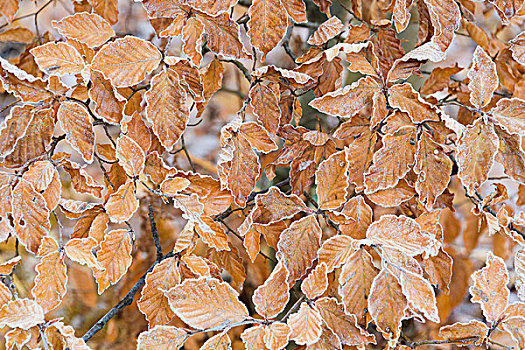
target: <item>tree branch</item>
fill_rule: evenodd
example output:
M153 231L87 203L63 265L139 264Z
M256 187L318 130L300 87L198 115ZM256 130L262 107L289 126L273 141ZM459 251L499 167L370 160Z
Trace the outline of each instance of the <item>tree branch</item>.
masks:
M153 209L150 201L148 204L148 216L149 218L152 235L156 249L157 257L157 262L162 260L163 257L162 248L159 237L155 220L154 215Z
M133 301L135 295L144 285L147 274L150 273L157 264L166 259L177 255L173 252L169 252L160 259L154 262L123 298L100 319L83 335L82 339L86 342L90 340L95 334L105 327L108 322L123 309L127 306L131 305Z

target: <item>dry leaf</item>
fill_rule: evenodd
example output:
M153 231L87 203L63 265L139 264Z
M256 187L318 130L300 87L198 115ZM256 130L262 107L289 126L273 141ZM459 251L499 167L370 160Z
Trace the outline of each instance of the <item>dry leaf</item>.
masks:
M205 329L220 326L224 327L245 320L248 316L248 311L244 305L238 300L238 293L226 283L213 278L202 277L198 279L186 279L180 284L164 292L169 301L169 305L176 315L189 325L198 329ZM206 300L201 299L205 294Z

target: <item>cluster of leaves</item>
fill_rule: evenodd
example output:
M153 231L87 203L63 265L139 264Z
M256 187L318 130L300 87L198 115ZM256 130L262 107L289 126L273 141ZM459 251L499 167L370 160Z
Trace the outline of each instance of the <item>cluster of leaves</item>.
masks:
M305 349L408 349L437 344L525 349L525 90L525 38L522 1L418 0L367 1L295 0L141 0L136 7L151 37L116 32L121 19L117 0L44 1L1 0L0 11L7 23L1 26L0 41L24 43L19 56L0 59L0 73L6 116L0 128L0 242L11 257L0 265L0 324L7 349L37 348L81 350L104 346L120 337L108 328L122 328L124 348L175 350L180 348L278 350L293 344ZM73 13L53 21L44 33L39 27L39 15L58 2ZM80 299L105 298L95 320L81 316ZM215 135L208 159L196 156L200 141L188 148L184 139ZM459 68L459 36L476 45L468 64ZM67 300L73 285L86 284L84 297ZM138 322L119 315L127 309L141 316ZM224 109L219 130L207 126ZM18 15L21 5L37 7L34 13ZM456 310L472 303L481 306L466 314ZM34 20L33 30L18 24L31 16ZM228 87L236 74L238 86ZM277 57L282 65L268 64ZM74 282L81 273L88 278Z

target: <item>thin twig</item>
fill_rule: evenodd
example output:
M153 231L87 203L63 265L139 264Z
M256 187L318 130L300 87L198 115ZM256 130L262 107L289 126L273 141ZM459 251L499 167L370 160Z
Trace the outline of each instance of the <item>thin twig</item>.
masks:
M127 306L131 305L133 301L135 295L144 285L147 274L151 272L156 265L162 261L168 258L175 256L177 254L170 252L164 255L160 261L155 261L142 276L133 286L124 297L101 318L83 335L82 339L86 342L90 340L95 334L105 327L108 322L123 309Z
M186 147L184 137L182 134L181 139L182 148L189 163L193 172L196 172L196 170L193 163L189 153Z
M163 256L161 243L160 242L160 238L158 233L157 226L155 221L153 209L150 201L148 204L148 216L149 218L152 235L156 249L157 258L157 262L161 260Z

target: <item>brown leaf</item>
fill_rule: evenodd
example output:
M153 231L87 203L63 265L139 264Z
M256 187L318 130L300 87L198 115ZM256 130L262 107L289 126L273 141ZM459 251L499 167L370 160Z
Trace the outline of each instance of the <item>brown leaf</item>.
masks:
M106 20L112 25L116 24L118 20L118 0L87 0L92 6L95 12Z
M423 100L418 92L414 90L412 86L407 83L393 85L388 91L388 100L391 106L400 110L408 114L413 123L420 123L424 121L440 121L440 112L438 108Z
M457 322L451 325L448 325L440 328L439 333L440 338L444 339L451 342L456 342L462 345L468 345L470 344L481 345L487 336L489 330L487 326L483 323L477 320L473 320L467 323L463 323Z
M124 87L134 85L143 80L145 76L155 70L161 61L161 53L155 46L148 42L132 36L127 36L106 44L97 52L92 62L93 68L103 73L105 77L111 80L112 84L117 87Z
M102 45L108 40L115 35L115 33L108 22L98 15L93 13L80 12L73 15L62 18L59 22L53 20L52 25L62 35L68 38L77 40L87 45L92 48Z
M260 82L252 87L249 92L250 98L250 104L253 108L258 121L261 123L270 134L275 134L281 123L281 110L279 104L279 92L276 84L265 85Z
M237 292L226 283L213 278L207 278L203 277L198 279L186 279L183 283L176 286L165 292L165 294L168 298L171 309L186 323L192 327L199 329L205 329L219 326L226 327L245 320L248 316L248 311L244 305L239 301ZM205 300L201 296L206 296Z
M159 139L161 143L168 151L172 150L174 145L178 141L185 129L189 118L189 111L186 105L186 94L179 82L179 76L173 69L167 69L162 71L153 78L151 84L151 88L145 93L146 105L146 113L147 119L153 126L152 130Z
M265 61L267 54L280 43L286 32L288 25L288 17L285 9L280 0L276 1L254 0L249 9L248 34L251 44L263 53L261 60Z
M86 172L85 167L81 167L78 163L71 162L67 160L65 160L59 163L65 171L70 175L71 179L71 184L75 190L80 193L86 193L98 198L102 198L102 192L105 187L99 184ZM115 186L116 184L112 179L112 182Z
M120 229L108 231L103 241L100 244L100 249L97 254L97 259L102 267L103 269L93 271L98 285L98 293L100 294L109 286L117 283L127 271L132 262L131 252L132 248L131 239L128 230Z
M429 277L429 281L433 284L436 285L443 291L447 294L450 292L449 285L451 281L452 273L452 267L453 261L451 256L442 249L440 249L438 255L430 257L427 259L423 260L422 265Z
M437 255L437 240L426 232L422 231L420 225L414 220L405 216L383 215L379 220L372 223L367 230L367 237L365 240L367 244L378 245L388 248L392 248L410 256L415 256L423 253L426 255Z
M492 120L503 127L507 131L512 134L522 135L525 131L525 119L524 115L525 109L525 101L515 98L510 99L504 98L498 101L495 107L490 110L490 115Z
M316 301L315 304L321 315L325 323L339 338L341 342L346 345L359 345L371 343L375 343L375 337L359 327L355 315L350 315L346 313L342 305L335 298L325 297Z
M303 302L300 307L298 312L293 314L288 318L287 323L292 331L290 338L300 345L307 345L315 343L320 338L322 331L322 317L317 309Z
M334 16L329 19L321 24L307 41L308 44L318 46L325 44L329 40L343 32L344 26L339 17Z
M256 311L262 316L268 318L272 318L278 315L285 307L289 300L289 287L288 280L289 272L283 263L278 263L265 282L256 289L253 295L253 301Z
M368 105L372 100L373 94L381 89L381 88L375 80L369 77L364 77L350 85L332 92L330 92L323 96L315 99L310 102L310 106L324 113L338 117L349 118L355 115Z
M176 257L172 257L164 260L155 266L151 272L147 274L144 287L141 292L141 296L137 303L138 308L146 317L149 323L150 328L160 325L168 324L176 314L169 308L168 300L161 290L168 290L181 282L181 278Z
M41 261L36 267L37 275L35 279L35 285L31 290L31 294L46 313L60 305L65 294L66 294L67 274L67 269L64 260L64 253L59 251L55 251L44 256Z
M158 325L153 328L140 334L137 341L137 350L177 350L181 348L189 336L184 330L171 326L166 326Z
M108 200L105 205L106 212L107 212L112 222L121 223L130 219L138 208L139 202L135 194L136 188L134 182L130 179L126 184L122 185L115 193L111 194Z
M295 221L285 230L281 234L278 244L277 256L283 263L289 272L288 282L292 282L302 277L311 266L316 256L317 251L320 247L320 243L322 231L314 215L309 215L297 221Z
M499 147L495 160L504 165L504 172L517 182L525 183L525 152L520 144L523 144L523 141L520 141L520 136L508 133L502 128L496 125L494 129L499 138Z
M339 278L339 283L338 292L341 297L346 312L357 316L358 320L362 321L367 309L367 301L369 298L370 290L374 279L380 271L374 266L371 255L364 249L359 249L349 256L342 268Z
M493 164L497 149L497 143L496 145L497 136L492 125L484 123L480 117L474 124L468 126L458 143L456 151L456 159L458 166L458 176L470 195L487 180L489 171Z
M289 16L295 21L293 22L300 23L305 22L307 21L306 12L306 6L303 0L287 0L283 2L283 3Z
M0 325L3 329L6 325L12 328L20 328L26 330L36 325L44 323L44 313L41 306L36 301L28 299L17 299L9 302L0 309Z
M231 19L227 13L223 13L213 17L205 14L201 14L196 17L204 24L206 34L208 38L207 45L210 50L226 58L247 58L251 57L246 51L240 39L240 29L238 24Z
M444 192L448 185L452 171L453 164L451 159L446 155L442 147L433 140L428 133L423 132L420 137L418 148L416 155L416 162L414 168L414 172L418 174L418 178L415 185L415 189L419 195L419 199L425 206L428 210L432 209L437 198Z
M417 137L414 128L404 128L391 135L388 134L383 137L383 147L374 153L373 158L373 163L365 174L365 181L366 193L372 193L376 191L393 187L407 174L414 162L417 148Z
M435 93L441 91L447 87L450 81L452 75L456 74L462 70L457 64L451 67L437 67L433 69L430 75L419 90L420 94L425 95L430 95Z
M49 231L51 227L49 219L50 213L46 206L46 202L43 196L35 190L31 183L26 180L22 179L15 187L13 191L13 210L12 214L15 231L20 242L29 251L36 253L40 245L42 239Z
M487 53L479 45L475 51L472 60L473 62L472 66L467 75L470 81L467 88L470 90L470 102L477 108L481 108L490 103L494 92L499 86L499 82L495 64Z
M31 183L33 187L37 192L41 193L45 200L47 208L51 211L55 209L59 202L61 194L61 189L62 189L59 175L57 170L51 162L47 161L37 161L31 165L27 171L21 177Z
M91 163L93 159L95 140L95 134L90 115L85 107L78 103L66 101L61 103L57 115L60 126L66 135L66 141L76 150L81 154L84 161Z
M338 208L345 202L348 196L348 190L349 184L347 175L348 169L348 164L346 161L346 154L344 150L333 154L319 165L315 175L317 186L316 191L320 208L326 210Z
M33 112L33 107L29 105L23 106L16 106L11 109L9 115L4 120L0 132L0 155L5 156L13 150L18 140L23 137L34 115Z
M53 96L51 92L47 91L45 82L41 79L31 75L24 71L12 65L4 59L0 57L0 79L4 89L18 97L24 102L37 103Z
M88 92L89 93L89 97L95 104L94 113L108 123L119 124L122 118L122 114L124 109L124 102L119 99L117 93L111 84L111 81L105 78L103 74L95 70L91 70L91 81L92 85Z
M46 152L51 141L55 125L54 112L50 107L49 109L45 109L35 110L32 118L23 137L18 139L12 152L7 155L5 159L5 166L12 168L20 167L20 166L41 156Z
M85 66L84 60L78 51L72 46L63 42L59 42L57 43L48 43L32 49L31 53L34 57L36 62L41 70L51 75L77 74L83 70Z
M14 42L28 44L32 42L34 38L34 34L28 29L24 27L15 27L13 28L9 28L0 33L0 42Z
M400 334L401 328L401 321L403 320L407 306L407 301L402 292L401 287L395 276L391 274L388 270L384 269L376 276L372 284L368 300L368 310L373 321L387 339L397 340Z
M509 279L508 271L503 260L490 252L487 256L485 267L475 272L472 276L473 283L469 289L471 296L471 301L475 303L479 303L485 317L488 322L495 322L499 320L500 316L507 306L509 296L510 292L507 286Z

